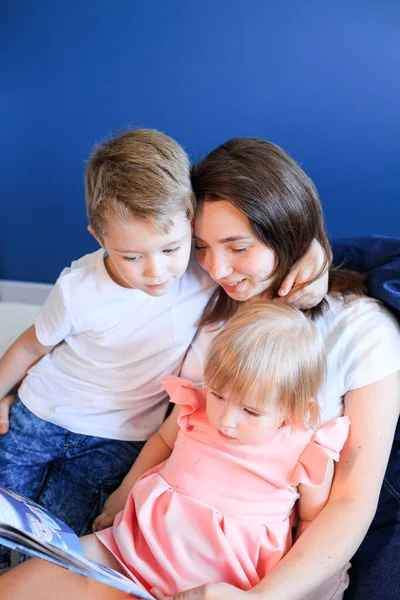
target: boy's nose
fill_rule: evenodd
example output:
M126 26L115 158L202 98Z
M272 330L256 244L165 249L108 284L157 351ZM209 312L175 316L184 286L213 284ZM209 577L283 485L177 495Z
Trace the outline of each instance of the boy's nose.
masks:
M163 274L164 270L163 260L157 260L153 259L148 261L147 260L145 269L144 274L146 277L157 278L159 277Z

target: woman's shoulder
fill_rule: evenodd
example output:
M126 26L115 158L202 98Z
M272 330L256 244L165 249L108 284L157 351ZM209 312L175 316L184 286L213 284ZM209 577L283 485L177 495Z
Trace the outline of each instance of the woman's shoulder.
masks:
M327 310L314 321L320 330L344 327L348 330L354 331L365 326L376 328L384 326L396 333L395 334L400 335L400 325L396 317L385 307L383 303L375 299L365 296L345 298L339 295L334 294L330 294L327 299L328 305Z
M392 313L379 301L366 297L362 297L346 300L339 297L331 296L328 301L329 309L315 321L326 343L329 371L342 374L344 387L346 391L369 384L385 377L400 369L400 327L399 323Z

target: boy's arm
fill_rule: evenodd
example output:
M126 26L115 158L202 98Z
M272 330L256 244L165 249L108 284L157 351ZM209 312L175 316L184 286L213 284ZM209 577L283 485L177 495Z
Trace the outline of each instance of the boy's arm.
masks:
M305 255L295 263L281 284L276 301L291 305L302 310L310 309L318 305L323 299L328 291L329 265L323 249L315 238Z
M40 343L36 335L35 326L32 325L13 343L0 360L0 398L2 398L19 382L24 378L28 369L36 363L42 357L52 351L55 346L45 346Z
M332 484L334 472L334 463L331 459L328 464L324 482L319 487L313 487L302 484L299 484L298 489L300 497L297 503L298 523L296 530L295 541L298 539L325 506L328 500Z
M180 411L180 406L176 405L171 413L158 430L152 435L144 446L138 457L119 487L112 493L106 502L101 513L94 522L93 527L93 531L98 531L112 525L115 517L124 507L131 490L135 482L146 472L166 460L171 454L179 431L178 418Z

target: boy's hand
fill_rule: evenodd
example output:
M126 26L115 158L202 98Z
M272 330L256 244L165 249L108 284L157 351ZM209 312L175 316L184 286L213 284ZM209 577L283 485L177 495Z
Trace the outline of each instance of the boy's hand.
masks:
M275 299L275 301L282 302L304 310L312 308L319 304L325 296L328 290L329 271L326 269L319 279L299 289L299 285L311 280L319 273L323 266L326 258L323 250L317 240L314 240L306 253L300 260L295 263L282 283L278 293L280 297Z
M102 513L95 520L92 528L93 532L99 531L111 526L113 524L115 517L125 506L129 494L126 491L121 485L110 495L104 505Z
M9 415L10 409L15 399L15 394L8 394L0 400L0 434L4 434L8 432L9 426Z

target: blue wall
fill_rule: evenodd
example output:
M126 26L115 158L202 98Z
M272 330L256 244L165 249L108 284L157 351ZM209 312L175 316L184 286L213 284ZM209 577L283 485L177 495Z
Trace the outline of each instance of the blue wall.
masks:
M2 58L0 98L1 129L0 144L0 278L51 282L69 261L96 247L86 231L83 185L84 164L92 144L125 124L158 128L178 139L194 160L231 136L261 136L274 140L295 156L316 182L322 197L330 235L345 236L375 233L399 236L400 212L399 142L400 138L400 64L400 4L392 0L342 0L322 1L276 0L67 0L2 0L0 11L0 54Z

